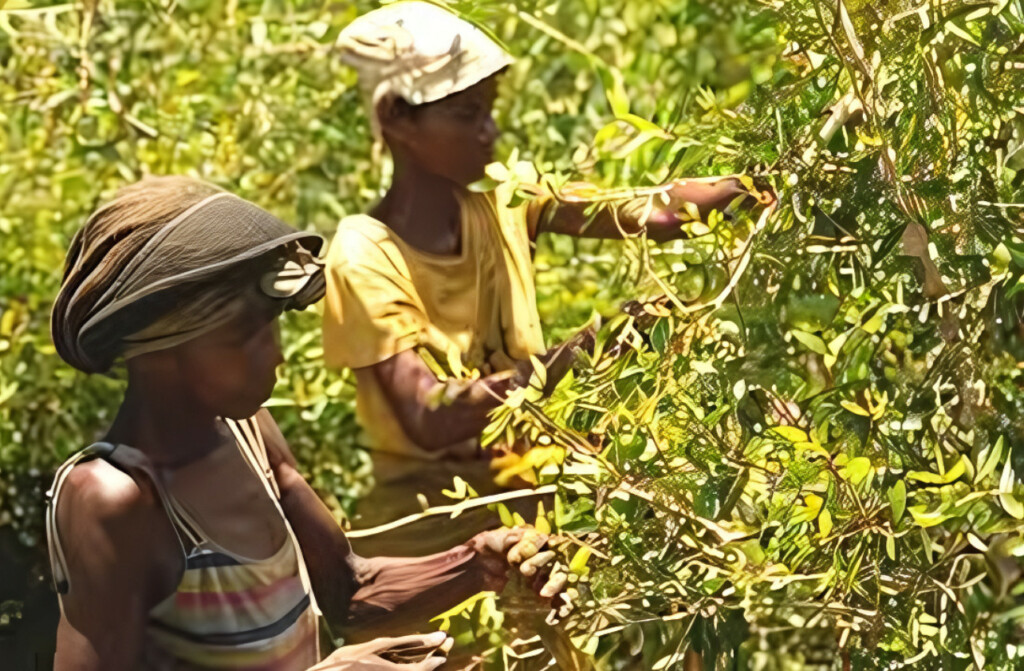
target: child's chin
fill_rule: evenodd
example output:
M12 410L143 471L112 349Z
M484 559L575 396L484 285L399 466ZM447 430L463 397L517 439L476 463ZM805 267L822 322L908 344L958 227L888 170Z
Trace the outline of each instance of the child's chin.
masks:
M242 420L250 418L258 412L266 401L270 398L271 394L267 393L266 395L262 395L233 405L230 409L226 409L221 412L221 416L229 419L238 420Z

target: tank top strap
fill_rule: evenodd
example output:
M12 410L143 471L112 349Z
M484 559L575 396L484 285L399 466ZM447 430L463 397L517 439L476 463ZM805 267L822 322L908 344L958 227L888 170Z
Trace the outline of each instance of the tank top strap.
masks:
M270 463L262 433L255 416L244 420L234 420L225 418L225 422L236 438L239 448L250 467L263 483L275 505L283 521L290 540L295 550L300 580L310 599L311 607L318 617L322 614L317 604L301 547L292 527L283 511L280 501L280 491Z
M56 506L58 497L72 468L78 464L92 459L108 455L115 447L107 443L98 442L83 449L70 457L58 468L51 486L46 493L46 503L45 522L52 577L57 594L67 593L68 589L67 566L65 554L57 531L56 518Z
M153 484L163 507L177 535L185 557L193 550L206 544L206 537L197 523L188 515L177 501L167 490L165 483L150 459L141 450L122 444L117 446L107 457L108 461L130 474L134 471L143 473Z
M254 417L243 420L237 420L225 419L225 422L234 435L245 460L264 485L271 497L276 501L280 501L280 491L269 459L258 422Z

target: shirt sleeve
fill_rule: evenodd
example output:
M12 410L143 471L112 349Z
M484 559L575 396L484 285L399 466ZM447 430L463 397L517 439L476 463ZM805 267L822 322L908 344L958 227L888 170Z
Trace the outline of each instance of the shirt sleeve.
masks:
M332 368L360 368L376 364L420 344L422 335L429 326L429 321L400 252L386 237L358 227L342 225L332 242L326 265L327 288L324 306L323 341L325 363Z

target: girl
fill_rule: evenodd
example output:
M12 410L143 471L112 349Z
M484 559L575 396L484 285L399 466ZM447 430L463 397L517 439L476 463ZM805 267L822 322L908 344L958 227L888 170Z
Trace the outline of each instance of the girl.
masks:
M535 302L530 247L542 232L613 239L642 233L658 242L684 236L683 224L740 200L770 202L770 195L747 191L736 178L675 181L659 189L667 205L645 207L645 201L623 200L588 217L591 201L537 191L538 198L512 207L512 191L506 184L489 193L474 193L467 186L483 177L499 133L491 112L497 92L497 76L514 59L482 31L433 3L413 1L391 4L360 17L344 29L337 40L344 59L356 69L370 104L374 132L387 144L394 162L394 178L382 199L368 215L350 216L341 221L328 255L324 348L328 365L353 368L358 383L358 412L374 453L376 488L360 505L357 524L372 526L418 509L417 490L432 497L457 474L482 493L491 488L487 456L478 449L478 437L507 391L528 381L531 355L538 355L548 368L549 387L566 371L575 348L590 346L587 331L546 354ZM433 363L479 371L479 378L467 383L442 385ZM391 552L409 543L407 537L374 537L372 546ZM429 532L414 527L411 532L434 539L439 547L454 539L438 527ZM471 534L475 527L467 521L461 533Z
M323 295L324 279L316 256L322 241L315 235L296 231L253 204L194 179L165 177L142 180L96 212L73 240L51 321L58 354L86 373L102 373L123 359L128 383L122 404L105 438L70 459L57 473L48 510L49 548L61 605L56 658L57 670L214 669L386 669L427 670L443 663L444 634L385 639L340 649L321 661L318 646L318 611L337 629L358 637L413 631L427 618L484 588L500 587L505 581L505 553L510 547L519 561L532 553L535 542L516 548L520 531L485 532L465 544L430 557L410 559L357 557L323 504L299 474L285 442L269 414L259 408L271 393L281 356L276 321L283 309L302 309Z

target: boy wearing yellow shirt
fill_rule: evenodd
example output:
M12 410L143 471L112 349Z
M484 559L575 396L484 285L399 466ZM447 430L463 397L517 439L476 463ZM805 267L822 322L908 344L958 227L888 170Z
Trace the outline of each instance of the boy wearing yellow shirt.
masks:
M634 204L587 215L588 202L547 195L513 206L507 185L486 193L471 192L467 186L483 177L499 132L490 112L497 93L497 75L514 61L506 51L476 27L435 5L417 0L392 4L360 17L342 31L338 41L345 60L359 71L361 86L370 100L375 133L387 144L394 161L394 179L381 201L367 214L342 219L327 258L327 293L324 323L324 350L328 366L353 368L357 379L357 412L374 450L376 488L360 505L356 526L372 526L418 510L418 491L439 503L438 492L458 474L481 493L494 488L488 473L488 456L479 449L478 436L507 392L528 380L530 355L537 355L548 368L549 381L557 380L571 364L576 349L593 343L587 331L546 353L535 302L530 246L540 233L551 232L587 237L618 238L642 233L658 242L683 236L680 224L741 199L771 200L769 194L751 194L734 178L677 181L664 186L666 205L645 212ZM480 520L461 518L463 523L416 526L416 551L426 544L441 547L479 527ZM427 360L478 370L481 375L438 404L442 383ZM373 551L412 552L407 534L373 538Z

